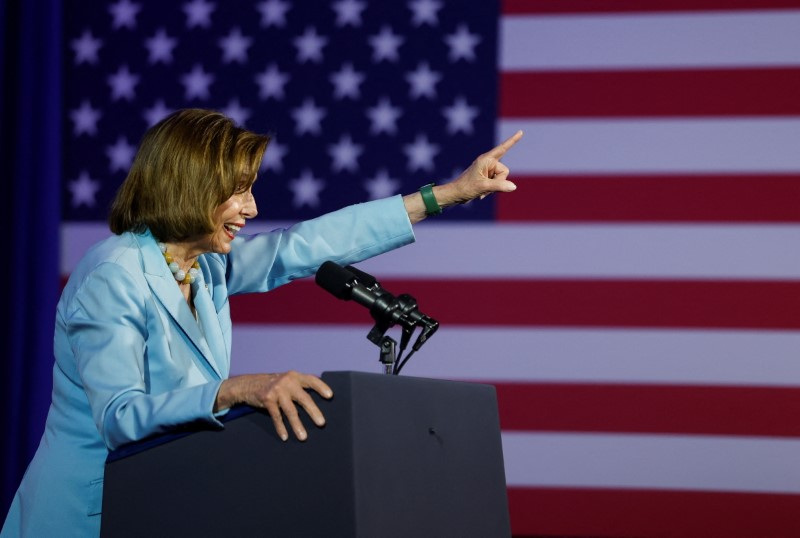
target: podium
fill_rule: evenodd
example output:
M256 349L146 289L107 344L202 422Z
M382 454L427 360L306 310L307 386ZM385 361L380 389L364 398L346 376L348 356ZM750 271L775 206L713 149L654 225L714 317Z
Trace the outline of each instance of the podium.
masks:
M510 529L495 387L482 384L354 372L326 372L321 377L335 392L330 402L313 394L328 423L320 429L301 411L308 434L307 441L280 441L268 414L249 408L234 408L228 413L223 430L197 430L164 436L123 447L109 455L105 472L101 537L182 536L364 537L509 537Z

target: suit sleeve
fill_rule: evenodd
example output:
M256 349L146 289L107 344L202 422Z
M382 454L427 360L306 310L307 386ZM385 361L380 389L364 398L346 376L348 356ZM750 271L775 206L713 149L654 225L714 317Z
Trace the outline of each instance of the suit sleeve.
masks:
M213 415L213 408L220 381L176 379L175 389L155 394L151 393L150 377L160 373L151 371L154 366L148 359L147 301L140 287L125 269L113 263L104 263L94 270L85 280L73 299L66 321L67 335L90 407L93 419L105 443L110 449L187 423L203 421L222 426Z
M296 225L286 229L236 239L230 254L219 258L219 262L225 265L228 294L268 291L295 279L313 275L323 262L331 260L343 265L357 262L413 242L414 234L402 199L400 195L390 198L354 205Z

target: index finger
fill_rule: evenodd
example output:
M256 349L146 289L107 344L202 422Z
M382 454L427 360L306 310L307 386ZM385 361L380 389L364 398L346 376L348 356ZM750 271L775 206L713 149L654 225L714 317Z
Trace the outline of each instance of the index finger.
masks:
M316 376L308 375L305 380L305 386L312 389L326 399L330 399L333 395L333 391L326 383Z
M517 141L521 139L523 135L523 130L518 130L517 132L500 144L488 152L487 155L498 159L502 157L509 149L515 145Z

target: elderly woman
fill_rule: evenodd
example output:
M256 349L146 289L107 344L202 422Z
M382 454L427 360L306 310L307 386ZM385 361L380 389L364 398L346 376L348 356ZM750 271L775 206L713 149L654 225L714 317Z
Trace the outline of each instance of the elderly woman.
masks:
M300 404L317 426L325 419L306 389L331 398L331 389L319 378L294 372L229 377L231 347L230 294L268 291L294 279L310 276L326 259L351 264L414 241L411 225L447 206L515 188L499 159L521 136L521 132L477 159L456 181L417 193L352 206L286 229L247 237L241 230L258 212L251 190L268 138L239 128L218 112L192 109L173 113L147 132L110 212L110 228L116 234L92 247L72 273L57 307L53 396L42 441L14 499L1 536L99 536L104 465L108 450L195 421L221 426L218 417L236 403L267 409L282 440L289 439L285 419L296 437L303 441L307 435L295 405Z

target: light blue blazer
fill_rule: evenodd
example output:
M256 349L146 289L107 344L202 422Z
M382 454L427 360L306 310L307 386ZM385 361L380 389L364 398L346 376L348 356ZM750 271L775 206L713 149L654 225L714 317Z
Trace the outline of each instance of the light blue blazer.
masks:
M43 438L17 492L0 535L36 537L99 536L104 464L109 450L189 422L202 421L222 426L212 412L219 385L229 374L231 355L231 330L229 295L267 291L295 279L312 275L321 263L330 259L342 264L353 263L414 241L414 235L400 196L352 206L284 230L236 238L229 255L207 254L199 257L201 277L191 286L199 321L194 318L151 233L124 233L95 244L73 271L58 303L55 336L54 391Z

